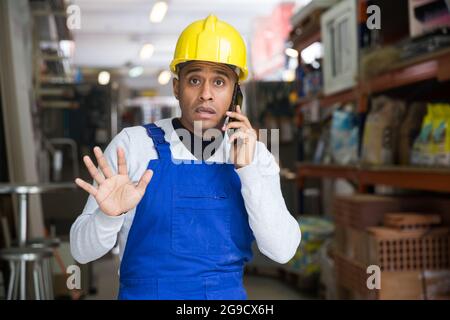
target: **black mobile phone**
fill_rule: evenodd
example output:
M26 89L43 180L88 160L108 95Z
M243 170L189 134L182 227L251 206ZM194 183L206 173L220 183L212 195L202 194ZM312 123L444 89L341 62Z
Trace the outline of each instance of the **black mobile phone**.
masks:
M236 112L236 106L239 105L242 111L243 94L240 88L240 85L236 83L234 89L231 104L229 108L230 111ZM237 121L233 118L231 118L230 117L229 122L233 121Z
M231 111L236 112L237 108L235 107L238 105L242 108L243 96L242 92L238 83L236 83L234 87L231 104L230 105L228 110ZM228 124L230 122L235 121L237 120L228 116L227 116L224 121L224 125ZM228 136L230 136L234 133L234 129L228 129L227 134L228 132Z

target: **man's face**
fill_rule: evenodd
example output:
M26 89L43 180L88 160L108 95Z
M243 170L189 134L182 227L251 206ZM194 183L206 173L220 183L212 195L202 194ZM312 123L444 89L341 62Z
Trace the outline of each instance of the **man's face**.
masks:
M234 86L237 80L237 74L227 66L222 64L198 61L193 61L182 67L179 73L179 79L174 79L173 84L174 94L178 98L182 113L181 122L189 129L193 131L194 121L201 121L203 131L212 128L220 128L223 124L225 113L228 109L231 102Z

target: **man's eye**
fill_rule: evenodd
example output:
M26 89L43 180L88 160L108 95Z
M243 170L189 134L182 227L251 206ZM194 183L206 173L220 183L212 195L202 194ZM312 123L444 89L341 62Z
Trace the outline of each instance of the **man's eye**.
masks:
M199 82L199 79L195 78L191 78L189 81L191 84L195 85L199 84L200 80Z
M215 80L215 84L218 86L223 86L224 85L224 81L219 79L217 80Z

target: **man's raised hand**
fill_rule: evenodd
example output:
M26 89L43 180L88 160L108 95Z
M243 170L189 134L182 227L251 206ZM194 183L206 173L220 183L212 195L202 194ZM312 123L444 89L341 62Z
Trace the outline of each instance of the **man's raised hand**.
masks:
M153 174L153 170L146 170L136 185L129 179L125 155L123 149L119 147L117 149L118 174L114 174L104 156L102 150L98 147L94 147L94 153L98 162L99 170L93 163L89 156L84 156L83 160L90 175L97 183L96 187L79 178L75 179L75 183L90 194L95 198L102 212L110 216L117 216L136 207L145 193L146 188L151 179Z

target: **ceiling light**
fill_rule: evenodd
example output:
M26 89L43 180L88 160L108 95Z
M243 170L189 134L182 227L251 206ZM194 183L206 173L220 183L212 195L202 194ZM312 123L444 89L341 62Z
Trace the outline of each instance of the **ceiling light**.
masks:
M134 78L136 77L140 77L138 76L142 75L143 71L143 67L141 66L136 66L132 68L131 68L128 73L130 77Z
M155 3L151 11L150 16L149 18L151 22L156 23L158 23L162 21L163 20L168 8L168 6L166 2L164 1L159 1Z
M148 43L147 43L142 46L142 47L139 54L141 60L147 60L151 58L153 54L154 50L154 46L152 44Z
M158 79L159 84L164 85L165 85L169 82L171 78L171 74L170 71L164 70L159 74Z
M109 83L110 79L110 73L107 71L101 71L98 75L98 83L101 85L107 85Z

